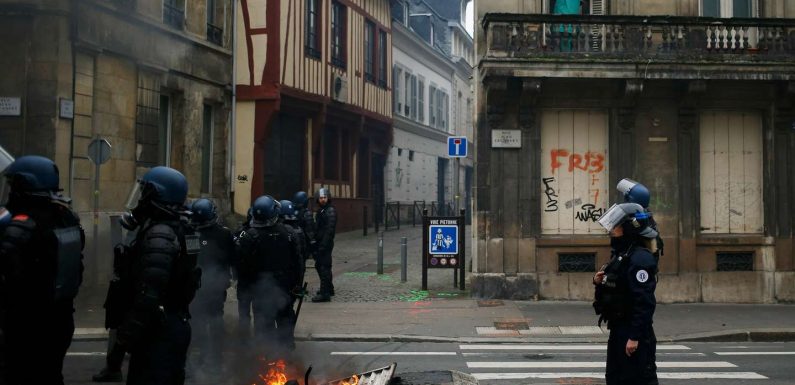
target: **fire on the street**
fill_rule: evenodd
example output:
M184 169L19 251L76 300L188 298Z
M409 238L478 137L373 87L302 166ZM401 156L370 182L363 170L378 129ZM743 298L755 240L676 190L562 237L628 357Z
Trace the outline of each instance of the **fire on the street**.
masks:
M268 371L264 374L259 374L258 377L262 380L262 384L251 384L254 385L285 385L288 381L286 370L286 364L284 360L278 360L276 361L267 363ZM354 375L347 379L337 381L335 385L359 385L359 376ZM308 383L303 385L309 385Z

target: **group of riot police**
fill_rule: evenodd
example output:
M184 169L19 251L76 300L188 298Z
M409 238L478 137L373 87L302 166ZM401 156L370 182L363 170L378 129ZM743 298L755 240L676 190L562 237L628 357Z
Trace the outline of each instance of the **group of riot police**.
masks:
M317 220L308 207L309 197L304 191L296 194L293 202L264 196L255 199L245 223L234 233L220 224L215 204L207 199L197 199L187 208L188 182L178 170L158 166L147 171L134 186L127 203L129 211L119 220L127 232L126 240L114 248L113 274L106 301L106 327L110 330L106 367L92 379L98 382L122 381L121 365L126 354L130 355L127 384L183 384L189 345L198 349L197 359L189 364L206 369L208 376L220 377L224 335L223 307L233 278L237 280L240 342L276 353L294 349L293 333L297 317L293 304L304 295L303 277L307 259L314 254L321 286L313 302L329 301L333 293L331 262L336 216L328 189L322 187L317 195ZM74 332L74 301L82 280L85 235L69 199L61 194L58 168L52 160L39 156L24 156L16 159L0 156L0 172L4 177L0 189L0 237L0 384L63 384L62 366ZM249 336L252 312L254 321L254 339Z

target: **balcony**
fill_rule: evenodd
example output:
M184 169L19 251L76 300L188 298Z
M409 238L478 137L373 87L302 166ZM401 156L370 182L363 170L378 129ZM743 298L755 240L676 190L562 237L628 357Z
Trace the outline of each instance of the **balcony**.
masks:
M488 75L539 77L666 78L697 79L743 79L790 80L795 78L795 19L727 19L692 17L669 17L550 15L486 14L482 25L486 33L486 54L480 63Z

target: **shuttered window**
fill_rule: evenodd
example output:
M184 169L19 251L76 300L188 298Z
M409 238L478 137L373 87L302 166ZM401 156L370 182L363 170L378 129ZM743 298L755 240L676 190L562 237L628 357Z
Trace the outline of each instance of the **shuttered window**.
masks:
M608 207L608 121L606 112L598 110L546 110L542 113L541 176L541 225L543 234L584 234L603 235L606 231L596 222Z
M702 113L700 120L700 198L701 232L706 233L736 234L747 233L763 233L762 182L762 159L763 155L761 118L758 114L728 111L710 111Z

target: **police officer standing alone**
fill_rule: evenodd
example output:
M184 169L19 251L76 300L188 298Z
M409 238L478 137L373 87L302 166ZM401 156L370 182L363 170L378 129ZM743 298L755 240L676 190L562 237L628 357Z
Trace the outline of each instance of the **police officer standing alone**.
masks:
M292 349L292 329L295 316L292 310L292 300L291 293L296 291L301 279L301 269L291 233L278 220L279 209L276 202L270 196L261 196L255 201L252 208L252 219L250 228L238 238L238 264L239 286L249 290L253 298L253 306L256 346L265 348L267 353L279 353L282 348Z
M197 259L200 248L198 236L194 234L189 224L184 204L188 189L187 181L181 173L171 168L159 166L151 169L142 177L129 197L128 206L136 205L122 220L128 229L137 229L135 242L124 253L130 267L129 283L134 289L132 298L127 301L130 305L117 332L117 343L131 354L127 384L183 384L185 379L185 362L191 335L189 306L200 283L201 272L197 265Z
M199 354L196 367L204 370L209 377L208 380L219 380L222 369L222 356L224 333L223 310L231 278L231 264L234 257L235 247L231 231L219 223L215 205L211 200L202 198L194 201L191 207L191 223L199 234L201 249L198 259L198 265L202 270L201 285L190 308L193 319L193 329L192 346L198 348Z
M594 309L600 317L599 322L606 321L610 332L607 351L606 379L607 385L658 385L656 370L656 339L652 325L656 302L655 295L657 268L657 261L655 257L657 232L650 226L650 216L641 205L634 203L622 203L612 207L600 218L599 223L610 232L612 257L609 263L594 275L595 295Z
M333 249L337 218L335 207L331 203L331 197L329 189L324 187L319 189L317 196L317 202L319 206L315 219L317 224L316 241L315 265L320 281L320 288L317 294L312 298L312 302L328 302L334 294L334 288L332 280L332 253Z
M6 384L63 384L63 361L74 332L73 303L82 280L82 251L84 244L84 235L77 216L71 209L70 200L60 195L58 167L51 160L40 156L22 156L6 168L5 175L10 186L6 217L10 217L10 221L0 225L0 294L5 315L1 326L5 335L4 356L6 360Z

